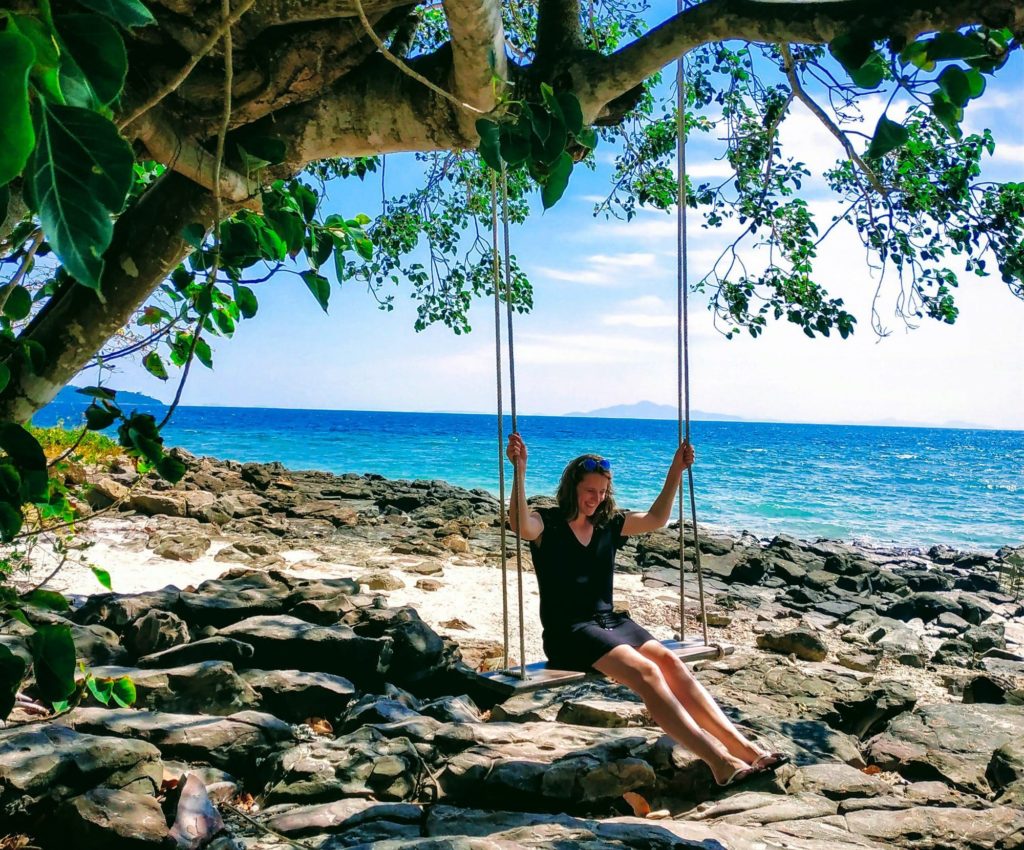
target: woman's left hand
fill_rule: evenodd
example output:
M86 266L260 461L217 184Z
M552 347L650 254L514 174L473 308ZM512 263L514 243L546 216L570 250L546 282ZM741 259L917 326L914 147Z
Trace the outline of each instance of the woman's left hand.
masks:
M685 470L692 466L695 460L695 455L693 447L689 442L684 441L678 448L673 459L673 466L677 467L681 470Z

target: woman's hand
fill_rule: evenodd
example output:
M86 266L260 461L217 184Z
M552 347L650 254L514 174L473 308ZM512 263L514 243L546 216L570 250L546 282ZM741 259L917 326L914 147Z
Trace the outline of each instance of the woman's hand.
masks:
M688 441L683 441L676 451L673 460L673 466L683 471L692 466L695 460L695 455L693 447Z
M508 459L512 462L513 466L518 468L520 464L525 467L528 455L526 444L518 433L513 432L509 435L506 453Z

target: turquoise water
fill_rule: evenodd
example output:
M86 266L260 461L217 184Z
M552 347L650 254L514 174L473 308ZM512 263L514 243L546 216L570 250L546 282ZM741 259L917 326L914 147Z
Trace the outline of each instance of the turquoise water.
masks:
M825 537L904 546L945 545L991 551L1003 545L1024 543L1024 432L727 422L695 422L692 429L698 458L694 471L699 521L731 531L748 530L760 536L786 532L803 538ZM165 431L166 441L195 453L246 461L280 461L290 468L380 474L390 478L442 479L461 486L497 492L497 420L483 415L181 407ZM586 451L598 452L612 459L618 502L626 508L645 509L658 493L674 448L676 423L667 421L557 417L520 417L519 424L530 451L528 492L552 494L565 462ZM79 422L82 407L53 404L35 417L38 425Z

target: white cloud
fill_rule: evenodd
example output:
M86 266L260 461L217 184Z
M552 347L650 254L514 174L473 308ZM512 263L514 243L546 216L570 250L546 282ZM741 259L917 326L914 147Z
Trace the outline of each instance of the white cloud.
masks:
M641 328L664 328L676 326L677 319L674 314L662 314L658 315L638 313L632 314L615 314L602 317L602 324L610 327L623 326Z
M642 270L652 270L656 265L656 254L644 252L626 252L618 254L595 254L581 259L576 268L557 268L542 266L537 268L536 272L551 279L593 286L604 286L611 287L630 284L636 281L630 275Z

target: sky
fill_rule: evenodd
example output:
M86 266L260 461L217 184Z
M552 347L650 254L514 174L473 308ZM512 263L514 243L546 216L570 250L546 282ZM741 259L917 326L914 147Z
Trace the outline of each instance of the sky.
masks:
M859 320L852 338L808 338L794 325L775 321L758 340L743 334L729 341L715 329L703 295L690 297L690 408L754 420L820 423L869 423L887 421L941 426L956 423L1024 430L1024 305L996 278L964 277L956 297L961 316L952 327L926 318L913 330L892 315L892 293L883 290L882 316L891 333L880 339L870 328L870 310L878 283L866 266L862 247L851 232L835 231L818 258L819 279ZM596 172L577 167L565 197L543 215L538 207L525 225L512 228L512 250L535 285L533 313L516 317L515 340L518 409L521 414L555 415L647 400L661 404L676 404L675 215L643 210L630 223L593 217L594 202L607 194L615 151L598 147ZM364 410L492 412L496 405L493 303L480 301L471 310L472 333L458 337L442 326L414 332L415 306L399 289L394 312L380 312L371 296L350 283L333 289L329 315L324 314L296 275L280 275L257 290L261 306L256 318L241 323L233 339L213 339L215 369L193 368L182 404ZM1024 180L1024 121L1018 95L1024 88L1024 63L1019 55L967 109L966 129L992 128L999 146L985 173L997 180ZM781 131L784 150L820 174L842 154L837 142L799 103ZM362 186L353 180L332 184L329 211L378 213L382 186L372 174ZM707 234L691 212L689 264L694 281L709 268L724 234ZM177 387L174 377L166 385L131 364L106 383L169 400ZM698 140L688 147L687 165L695 179L725 174L718 146ZM387 157L387 189L394 192L418 174L411 154ZM827 213L836 206L818 184L806 194L814 208ZM883 104L868 101L866 126L869 130Z

